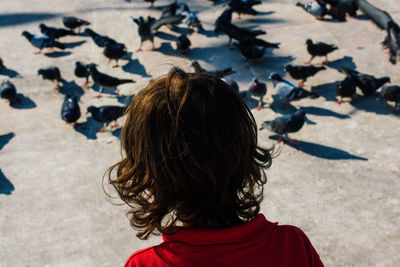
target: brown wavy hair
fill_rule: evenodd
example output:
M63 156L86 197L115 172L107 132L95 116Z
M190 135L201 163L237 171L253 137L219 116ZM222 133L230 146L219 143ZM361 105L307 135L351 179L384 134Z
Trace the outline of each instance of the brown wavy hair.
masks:
M123 159L108 169L109 183L115 188L121 198L130 208L128 215L132 227L138 230L137 237L145 240L152 234L173 234L177 225L182 224L187 227L215 229L231 227L249 221L258 214L263 196L263 186L267 180L264 170L272 164L272 150L257 146L257 126L251 112L241 98L232 88L219 78L206 74L187 73L178 68L173 68L167 75L150 82L148 86L136 95L126 111L127 116L122 130L121 145L123 152ZM116 168L116 177L112 174Z

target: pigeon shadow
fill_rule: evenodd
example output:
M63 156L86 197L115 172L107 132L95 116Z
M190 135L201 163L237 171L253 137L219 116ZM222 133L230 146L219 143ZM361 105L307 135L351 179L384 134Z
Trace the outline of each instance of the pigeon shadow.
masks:
M162 42L160 47L155 49L155 51L161 52L162 54L169 55L175 55L177 54L176 49L175 51L171 45L171 43L167 42Z
M316 157L325 159L330 160L359 160L366 161L369 159L359 156L350 154L349 152L336 148L328 146L299 140L295 140L298 144L293 144L290 142L285 142L285 144L293 148L302 152ZM270 139L275 140L279 139L279 135L269 136Z
M117 96L117 101L120 103L126 105L124 106L128 106L130 104L134 97L133 93L132 95L121 95Z
M0 194L11 195L12 191L16 190L15 189L14 185L7 179L1 169L0 170Z
M355 62L354 62L352 57L346 56L342 57L344 58L337 59L324 64L325 65L330 68L336 69L337 70L342 73L341 67L342 65L351 69L355 69L357 68Z
M372 96L361 96L349 103L358 110L362 110L364 111L383 115L392 113L391 110L386 105L385 101L381 98L380 97L378 92L377 92Z
M74 48L80 46L86 42L87 41L83 40L81 41L68 43L64 43L64 44L66 47L67 48Z
M64 95L72 95L77 97L77 98L79 102L80 97L86 92L73 80L69 82L65 80L62 81L62 85L59 89L59 93L63 94Z
M198 31L197 33L205 36L209 38L214 37L216 36L215 32L212 30L204 30L202 31Z
M22 77L17 71L7 68L4 68L0 69L0 75L8 76L10 78L14 78L19 77L17 78L22 78Z
M326 117L334 117L340 119L347 119L351 117L348 115L341 114L330 110L319 107L316 107L310 106L308 107L301 107L301 110L305 111L307 115L308 114Z
M258 25L263 24L267 24L282 23L286 21L286 20L278 18L252 18L247 20L245 20L252 23L256 23Z
M161 39L169 41L175 41L177 40L177 36L167 33L159 31L154 34L154 36L155 36Z
M17 102L10 105L10 106L16 109L31 109L36 107L36 106L35 102L28 97L27 97L22 94L18 93L16 96L17 101L15 101Z
M245 102L249 109L254 109L258 107L258 100L254 99L249 91L240 91L239 94L242 98L244 102ZM265 109L265 104L263 101L262 105Z
M71 52L69 51L61 52L63 51L54 51L56 52L44 53L45 56L52 58L58 58L67 56L71 54Z
M311 92L313 92L317 93L324 98L325 98L326 101L337 101L336 89L338 84L339 84L339 81L334 81L336 82L332 82L323 84L317 86L313 86L311 89Z
M112 135L118 138L119 139L121 139L122 129L122 127L120 127L112 131Z
M143 64L142 65L138 59L129 59L128 63L122 66L122 70L129 73L136 74L137 74L143 77L150 77L150 75L148 75L145 68Z
M0 14L0 27L5 27L17 25L34 22L37 21L41 21L49 19L60 16L62 14L52 13L10 13L6 14Z
M267 73L276 72L278 73L281 72L285 65L286 65L296 59L292 56L277 56L269 55L265 54L261 59L261 63L257 64L251 64L252 69L255 70L260 71L260 75L256 75L260 77L265 77L265 71L267 71Z
M7 134L1 135L0 136L0 151L12 138L16 135L12 132Z
M99 130L103 127L102 124L96 121L91 117L87 117L86 122L74 124L74 130L84 135L87 139L92 140L96 140L97 138L96 133L97 135L98 130Z

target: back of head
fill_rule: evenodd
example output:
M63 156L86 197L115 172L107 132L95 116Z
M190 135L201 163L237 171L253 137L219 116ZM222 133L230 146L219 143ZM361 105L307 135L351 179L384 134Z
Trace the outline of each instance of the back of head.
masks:
M271 165L271 151L257 146L257 128L253 116L238 94L219 78L206 74L187 73L175 67L167 75L151 82L146 88L136 95L127 110L127 116L122 133L121 144L125 154L123 159L109 169L109 182L114 186L122 200L130 205L130 223L139 230L137 237L147 239L150 234L160 232L165 234L172 233L175 225L183 224L188 227L216 229L229 227L251 220L259 211L266 176L262 168ZM112 178L112 171L117 168L116 178Z

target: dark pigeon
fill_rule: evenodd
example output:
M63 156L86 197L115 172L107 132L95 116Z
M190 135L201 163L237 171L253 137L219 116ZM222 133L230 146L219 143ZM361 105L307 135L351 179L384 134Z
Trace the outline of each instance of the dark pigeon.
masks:
M396 85L393 85L389 86L383 86L381 92L381 97L386 101L394 101L395 103L395 110L392 112L397 113L398 113L400 108L400 86Z
M45 35L34 35L24 30L22 34L34 47L39 48L39 51L35 52L35 54L40 54L43 48L53 48L55 47L63 50L67 47L62 43L58 42L51 38Z
M262 108L263 103L263 99L267 92L267 87L265 83L259 82L257 78L253 78L249 85L248 89L251 94L252 95L258 98L258 105L257 109L259 112Z
M234 44L239 50L244 57L245 57L246 61L250 59L251 60L258 60L262 58L264 54L266 49L265 47L261 47L254 45L246 45L239 43L234 43ZM244 66L248 68L249 66L247 62Z
M347 77L352 78L356 85L356 86L360 88L364 96L372 96L376 91L378 89L384 85L384 84L389 82L391 81L389 77L375 78L374 76L366 74L363 74L355 70L350 69L344 66L341 66L342 70L345 72Z
M328 63L328 60L327 55L332 52L338 49L338 47L334 45L321 42L314 43L311 39L307 39L306 41L307 49L308 52L311 56L310 60L305 64L311 64L311 61L317 56L321 57L325 57L325 59L322 63Z
M190 49L191 43L191 42L187 36L183 34L180 36L179 36L176 42L177 44L177 49L181 50L183 54L186 50Z
M62 28L48 27L44 24L42 22L39 26L41 33L46 35L47 36L56 40L57 39L66 36L70 35L75 36L76 34L76 33L70 30L64 29Z
M281 136L279 140L279 142L283 142L284 140L282 136L282 135L291 142L295 142L294 141L289 139L288 134L289 133L293 133L298 131L303 127L305 120L305 112L301 110L299 110L294 113L278 117L271 121L266 121L262 123L262 128L261 126L260 130L265 129L267 129Z
M63 23L65 27L71 29L69 30L74 30L77 28L78 28L78 32L80 32L80 28L81 26L85 26L90 25L90 22L87 21L73 16L64 16L63 19Z
M13 104L18 102L17 97L17 93L14 84L9 81L3 81L0 85L0 97L7 100L10 104Z
M314 66L307 66L293 65L289 64L284 67L285 72L288 72L293 79L302 80L299 84L300 87L303 87L305 82L308 78L313 76L320 71L327 69L323 66L318 67Z
M154 6L154 2L157 0L143 0L146 2L150 2L150 4L149 8L153 8Z
M117 43L115 40L107 36L98 34L91 29L90 28L86 28L84 32L85 33L89 35L97 46L102 48L104 47L108 44L112 44Z
M142 46L144 41L148 40L152 42L152 48L154 51L154 40L152 26L155 22L155 18L148 16L145 20L141 15L138 19L131 17L132 21L136 23L138 26L138 33L140 37L141 41L140 42L140 46L136 51L138 52L142 50Z
M237 12L240 19L240 15L243 14L256 15L259 13L252 7L255 5L257 5L263 3L259 0L258 1L252 0L243 1L241 0L231 0L228 5L229 5L233 12Z
M115 68L115 67L119 67L118 62L118 60L122 58L127 54L127 50L125 45L121 43L110 43L112 44L107 44L104 48L103 52L104 56L105 56L109 59L109 63L113 60L117 61L116 62L116 65L112 66Z
M116 121L116 120L124 115L126 108L127 107L117 106L102 106L100 107L90 106L87 108L87 112L92 114L91 115L94 120L103 124L106 123L105 127L102 128L98 131L101 132L105 131L107 127L111 122ZM111 127L112 129L119 126L117 123L114 123Z
M339 100L336 102L339 104L343 103L343 98L346 97L350 97L351 99L350 103L351 102L353 101L353 96L356 92L356 85L353 79L349 77L346 77L344 80L337 84L336 93L339 97Z
M129 83L134 83L135 81L131 79L119 79L105 74L98 71L95 64L90 64L89 67L92 79L93 79L94 83L99 85L100 87L100 91L99 95L95 96L98 98L102 96L101 94L104 88L107 89L111 88L115 88L116 89L116 93L118 96L119 92L117 88L117 87L122 84Z
M55 85L55 89L59 90L59 83L63 81L63 80L61 77L60 71L58 67L48 67L50 68L43 69L39 69L38 72L38 76L41 75L44 80L48 80L52 81Z
M73 125L75 125L76 121L80 118L81 114L81 113L77 98L76 96L68 95L66 95L63 102L61 109L61 117L64 121Z
M194 69L196 73L205 73L213 75L219 77L217 78L222 78L226 76L237 72L232 69L233 68L228 68L220 70L212 71L208 71L202 68L198 62L199 61L193 61L191 65Z
M75 76L79 77L80 78L85 78L86 80L84 84L83 85L84 87L88 85L89 84L89 80L90 72L89 65L86 65L78 61L75 62L75 67L74 72Z
M226 33L229 29L231 27L232 13L232 9L229 8L225 10L224 11L217 19L215 23L215 27L214 32L217 34Z

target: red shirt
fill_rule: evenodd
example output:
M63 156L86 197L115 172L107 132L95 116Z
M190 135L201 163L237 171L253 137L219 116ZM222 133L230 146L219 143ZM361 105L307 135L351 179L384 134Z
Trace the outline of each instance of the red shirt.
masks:
M141 266L199 266L203 267L216 266L269 266L273 267L284 266L294 266L298 267L309 266L323 266L318 254L303 231L294 226L286 225L278 226L278 224L267 221L263 215L259 214L250 222L231 228L217 230L197 229L193 229L183 228L173 235L163 235L164 242L156 246L137 251L126 262L125 267Z

